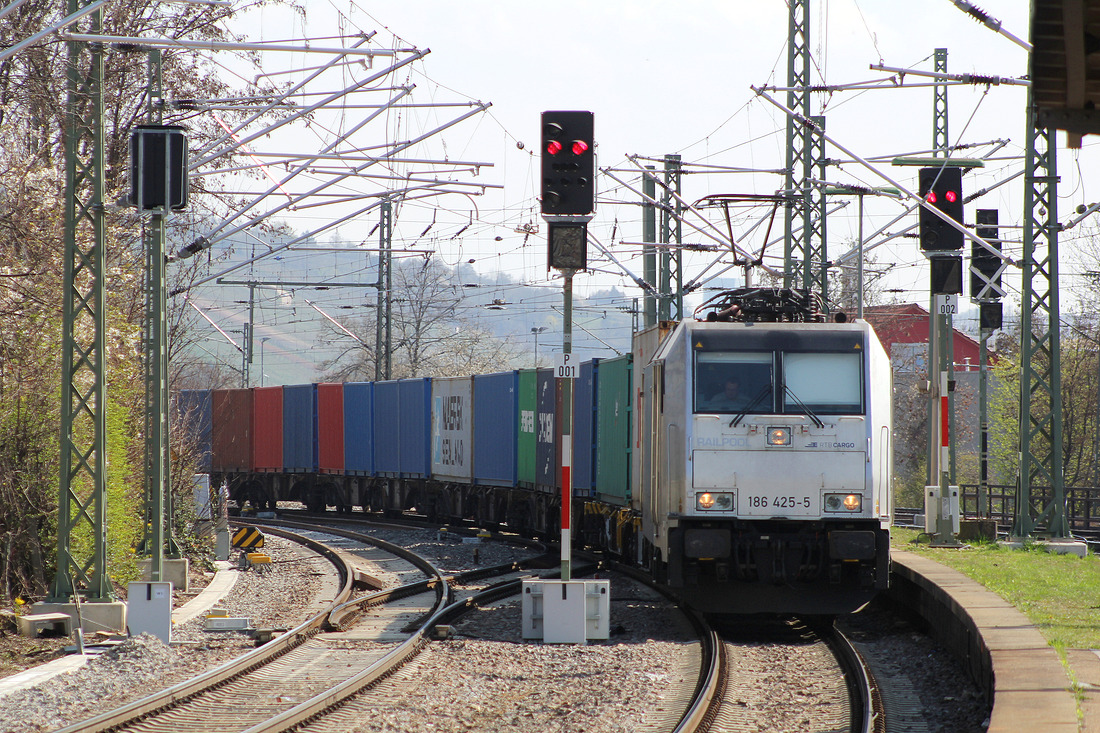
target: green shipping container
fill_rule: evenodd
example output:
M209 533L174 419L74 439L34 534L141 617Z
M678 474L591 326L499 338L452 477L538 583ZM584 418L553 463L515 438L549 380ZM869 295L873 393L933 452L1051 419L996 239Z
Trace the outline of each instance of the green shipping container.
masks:
M632 395L632 356L628 354L623 356L599 361L596 385L597 436L596 455L596 496L607 503L626 505L630 499L630 478L632 447L631 440L631 427L633 415Z
M518 408L517 412L518 428L517 482L522 486L533 488L536 482L537 392L536 388L537 382L535 369L520 369L518 377Z

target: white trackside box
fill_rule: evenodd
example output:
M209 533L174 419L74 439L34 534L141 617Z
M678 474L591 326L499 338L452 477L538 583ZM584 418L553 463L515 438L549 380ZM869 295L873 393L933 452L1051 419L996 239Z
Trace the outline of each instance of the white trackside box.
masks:
M586 580L572 581L550 580L524 580L522 586L522 609L523 639L540 639L547 643L585 643L589 639L609 639L610 580Z

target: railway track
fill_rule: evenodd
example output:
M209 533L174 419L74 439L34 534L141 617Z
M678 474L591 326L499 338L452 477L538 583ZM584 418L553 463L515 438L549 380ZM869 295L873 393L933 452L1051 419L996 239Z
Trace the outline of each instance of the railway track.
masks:
M309 535L324 533L324 551L342 575L341 594L324 612L251 653L191 681L64 729L62 733L113 730L192 732L203 731L343 731L386 699L400 709L409 691L432 683L421 675L439 661L417 657L441 627L448 627L464 613L519 593L522 576L531 577L531 565L554 566L553 562L514 563L447 575L405 550L352 530L303 522L267 521L265 531L291 537L320 550L320 539ZM765 642L745 636L745 628L710 628L702 618L694 618L702 662L692 695L690 678L664 700L670 714L648 717L644 730L665 732L758 730L761 713L768 716L767 730L785 731L781 718L802 717L814 720L815 729L873 731L881 715L863 712L874 695L849 680L867 677L850 671L859 667L848 644L827 638L836 632L802 624L784 627L787 638ZM794 656L814 659L812 670L800 672L814 682L801 687L814 688L801 713L794 703L782 704L783 716L750 698L763 690L767 698L774 678L790 676L780 662ZM376 564L386 564L401 582L386 589L355 593L351 580L364 577L354 558L368 554ZM762 656L745 651L753 646L787 647ZM743 665L756 657L760 667L754 671Z
M715 628L703 620L702 633L704 651L699 682L692 703L673 733L732 733L742 731L848 730L852 733L883 733L886 722L874 677L854 647L834 625L790 621L733 621L717 620Z
M284 731L316 719L400 667L426 644L432 630L472 606L518 591L520 581L515 578L483 588L455 604L452 584L483 583L486 577L522 573L519 563L483 569L447 578L428 561L401 547L356 532L302 523L280 522L279 528L265 522L265 531L288 537L318 551L330 559L341 578L341 590L331 605L296 628L251 652L210 672L130 704L62 729L63 733L125 730L186 732L191 731ZM390 565L404 563L407 567L390 569L399 576L420 575L420 579L387 589L354 596L355 561L350 549L335 550L316 539L288 529L290 524L300 531L335 534L391 556Z

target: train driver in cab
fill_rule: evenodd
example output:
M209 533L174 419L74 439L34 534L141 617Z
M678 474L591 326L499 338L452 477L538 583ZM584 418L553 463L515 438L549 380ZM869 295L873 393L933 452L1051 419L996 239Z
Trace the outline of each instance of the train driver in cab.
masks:
M744 409L748 403L748 399L741 391L739 378L732 374L725 377L722 390L710 397L703 405L705 409L718 412L726 412Z

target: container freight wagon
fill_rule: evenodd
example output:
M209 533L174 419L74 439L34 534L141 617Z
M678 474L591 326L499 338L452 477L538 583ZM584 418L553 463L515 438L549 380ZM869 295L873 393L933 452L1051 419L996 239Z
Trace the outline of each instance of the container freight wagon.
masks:
M283 386L283 472L298 474L315 474L318 470L317 435L317 384Z
M343 474L345 470L345 428L344 405L344 385L337 383L324 383L316 385L317 465L320 474Z
M196 473L209 474L212 470L212 390L203 389L201 390L184 390L178 393L173 401L172 425L183 432L183 440L194 449L195 469Z
M573 394L572 455L575 538L642 567L684 601L700 609L722 612L842 613L855 609L885 587L889 576L891 382L888 359L867 323L826 322L823 305L801 291L760 288L726 292L704 320L661 323L634 335L631 354L581 363ZM418 511L440 521L506 528L521 535L556 537L560 526L561 393L550 369L527 369L468 377L211 391L211 478L228 480L233 499L270 509L280 500L305 501L313 509L359 505L377 512Z
M517 474L519 485L528 488L533 488L535 484L538 412L537 405L537 375L535 369L524 369L519 371L518 379L519 389L518 401Z
M572 474L573 496L589 498L595 495L595 428L596 422L595 401L598 367L600 359L594 359L580 364L574 386Z
M252 413L252 438L253 470L260 472L282 473L284 469L283 386L253 388Z
M373 396L374 384L369 382L355 382L343 384L343 428L342 432L344 440L343 454L344 458L344 470L347 475L361 477L370 477L374 475L374 445Z
M521 438L521 419L519 413L520 372L511 371L502 373L473 376L472 452L473 458L473 485L478 486L516 487L518 483L518 457Z

